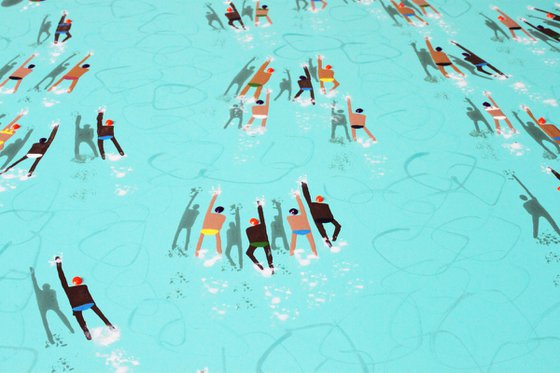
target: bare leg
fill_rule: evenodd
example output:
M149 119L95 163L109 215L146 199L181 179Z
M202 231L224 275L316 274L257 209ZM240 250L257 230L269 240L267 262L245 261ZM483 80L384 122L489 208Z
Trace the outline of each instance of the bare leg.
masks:
M433 10L433 11L439 15L441 15L439 11L435 10L437 9L435 8L431 5L428 6Z
M318 255L316 248L315 242L311 233L307 233L306 236L308 240L312 251L315 256L319 256Z
M245 96L249 90L250 88L250 86L249 85L245 85L245 86L239 95L240 96Z
M272 21L268 15L267 14L266 18L270 25L272 24Z
M326 89L325 89L323 80L321 78L320 81L320 89L322 94L325 94L326 93Z
M110 322L104 315L101 310L96 306L98 305L95 305L91 307L91 308L105 324L106 325L109 327L114 328L112 324Z
M222 253L221 244L221 240L220 233L219 231L216 235L216 249L218 254L221 255Z
M496 130L499 135L501 133L501 129L499 121L496 119L494 119L495 125Z
M264 118L263 120L262 118L261 126L262 128L266 127L267 119L268 118Z
M105 140L98 140L97 142L98 144L99 152L101 156L102 159L105 159L104 143L102 142Z
M16 93L18 89L21 84L23 79L19 80L18 80L14 87L13 92L14 93Z
M368 130L366 126L363 127L363 128L366 133L372 140L372 141L376 142L377 141L374 135Z
M514 31L515 30L511 30L511 29L509 30L513 38L513 39L517 40L518 39Z
M64 79L64 77L61 78L57 81L49 88L48 87L48 91L51 91L52 90L60 84Z
M290 256L294 255L294 251L296 246L297 236L295 233L292 233L291 238L290 246L290 250L289 254Z
M508 118L505 118L505 121L508 126L513 132L517 132Z
M462 76L465 76L465 74L459 70L453 63L451 66L454 71L455 71Z
M303 92L303 91L301 88L296 94L293 99L294 100L296 100Z
M254 95L255 100L258 100L262 91L263 87L262 85L261 85L257 87Z
M521 30L533 41L536 41L536 39L524 29Z
M31 176L42 158L43 157L40 157L35 160L32 165L28 172L28 176Z
M443 66L439 66L438 64L438 68L440 72L445 76L443 77L449 78L449 76L445 70Z
M204 238L204 234L201 233L199 237L199 239L196 248L195 252L195 256L199 257L199 252L201 248L202 243Z
M78 83L78 79L73 79L72 82L67 91L67 93L71 93L77 84Z
M85 335L88 340L91 340L91 336L87 327L87 325L83 317L82 312L83 311L74 311L73 314L75 316L78 323L83 331Z
M338 81L335 79L333 82L333 86L330 91L333 91L340 85Z
M112 137L111 140L116 148L120 155L123 156L125 155L124 152L120 146L116 138L117 137Z
M1 88L7 83L9 79L5 79L1 84L0 82L0 88Z
M334 219L330 222L335 226L335 228L332 239L334 241L336 241L341 229L341 225Z
M356 129L354 128L351 129L352 137L353 141L357 141L356 134Z
M248 122L247 121L246 127L250 127L254 121L255 119L254 115L253 117L252 115L251 117Z
M269 245L268 245L263 248L265 252L269 268L274 269L273 262L272 252L271 249Z
M415 15L415 19L416 18L422 22L423 23L427 25L429 23L417 15Z
M7 172L21 162L28 158L27 155L23 157L22 158L15 162L7 168L4 171L0 172L0 174L3 174Z

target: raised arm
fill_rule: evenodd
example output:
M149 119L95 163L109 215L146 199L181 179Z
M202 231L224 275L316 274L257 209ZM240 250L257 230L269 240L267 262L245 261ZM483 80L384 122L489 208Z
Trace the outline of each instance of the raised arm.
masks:
M299 210L300 208L300 214L301 212L302 216L306 216L307 214L300 195L299 194L299 193L295 195L296 200L298 204Z
M531 111L527 106L525 112L529 115L529 117L536 123L534 124L538 124L538 121L537 120Z
M426 38L425 41L428 48L431 53L435 51L432 46L431 42L430 42L429 38Z
M230 1L229 4L229 5L233 10L235 13L239 13L238 12L236 8L234 3Z
M258 10L260 5L260 1L258 0L257 0L256 5L256 10Z
M270 63L270 60L268 60L264 63L263 63L259 69L259 72L264 72L267 67Z
M304 197L309 205L311 205L312 202L308 187L307 183L303 182L301 186L302 186L302 190Z
M64 13L63 14L58 24L59 25L63 24L67 15L68 14Z
M34 52L21 66L21 67L25 67L32 59L36 57L36 55Z
M307 66L305 66L304 69L304 71L308 81L311 81L311 76L309 70ZM319 69L321 69L320 66Z
M390 0L394 7L397 8L398 8L398 6L394 0Z
M351 114L352 114L351 98L349 97L347 97L347 106L349 116Z
M99 111L97 117L97 129L99 130L103 125L103 119L104 113L103 111Z
M498 104L495 101L489 93L487 96L486 94L486 96L495 107L499 108Z
M502 15L507 18L511 18L509 16L498 8L496 6L495 10Z
M66 292L69 288L69 287L62 268L62 264L61 262L57 262L56 267L57 265L57 270L60 281L63 288Z
M213 207L218 196L218 193L214 193L214 194L211 200L208 208L206 214L211 214Z
M6 130L13 126L13 125L26 114L23 113L19 113L17 117L12 120L5 128Z
M58 124L55 124L48 139L46 143L48 145L50 145L54 139L58 130L59 126Z
M91 57L92 53L90 53L79 62L74 66L77 67L78 67L84 63L82 62L84 62Z
M258 206L258 211L259 219L261 224L265 224L265 219L262 206L260 203Z
M322 70L322 57L320 56L318 56L318 70Z

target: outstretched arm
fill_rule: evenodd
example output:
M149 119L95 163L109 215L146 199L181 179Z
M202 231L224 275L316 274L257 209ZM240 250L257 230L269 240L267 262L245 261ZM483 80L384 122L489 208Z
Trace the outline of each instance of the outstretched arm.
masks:
M23 113L22 111L18 116L11 121L7 126L6 129L9 128L25 115L24 111Z
M305 66L304 69L305 74L309 82L310 80L311 82L311 76L309 70L307 66ZM320 67L319 68L320 70Z
M78 67L84 63L82 62L84 62L92 56L92 53L90 53L79 62L74 66L77 67Z
M431 53L435 51L434 50L430 41L429 38L425 38L425 41L428 48Z
M267 61L261 65L260 69L259 67L259 72L264 72L268 65L269 65L270 61L270 59L267 59Z
M311 205L312 202L308 187L307 183L303 182L301 186L302 186L302 190L304 197L309 205Z
M299 210L300 208L300 214L301 212L302 216L306 216L307 215L301 197L298 192L298 194L295 195L296 200L298 204Z
M209 206L207 210L206 215L208 215L212 212L213 208L213 204L214 205L216 200L218 196L218 193L214 193L214 194L210 202Z
M540 31L537 27L526 20L527 19L522 18L521 21L523 22L534 29L538 30L539 31Z
M270 101L270 95L271 91L268 89L267 88L266 95L265 107L267 111L268 112Z
M322 56L318 56L318 70L322 70Z
M36 57L36 55L38 54L34 53L21 65L21 67L25 67L32 59Z
M526 112L529 116L535 123L536 124L538 124L538 121L537 120L529 108L530 107L526 107L525 110Z
M99 130L103 125L103 119L104 113L103 111L99 111L97 117L97 129Z
M511 18L509 16L498 8L497 7L493 9L495 10L502 15L507 18Z
M64 13L63 14L58 24L59 25L63 24L67 15L68 14Z
M347 104L348 114L350 115L352 113L351 98L349 97L347 97Z
M261 224L265 224L265 219L262 206L259 202L258 208L258 212L259 218Z
M62 266L62 262L58 262L56 263L58 275L62 286L65 291L67 291L69 288L68 284L63 271Z
M498 104L496 103L490 94L487 94L486 96L491 102L495 107L499 108Z
M459 43L452 41L453 45L454 44L461 49L472 55L474 55L474 53L461 45Z
M57 124L55 124L48 139L46 143L48 145L50 145L54 139L59 127L59 125Z

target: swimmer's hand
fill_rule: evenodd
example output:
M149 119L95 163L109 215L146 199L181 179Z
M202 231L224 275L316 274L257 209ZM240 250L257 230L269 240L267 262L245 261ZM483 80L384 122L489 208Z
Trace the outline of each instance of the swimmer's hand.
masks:
M63 10L62 13L62 15L68 15L68 11L67 10Z
M496 10L496 11L500 9L496 6L492 6L491 9Z
M21 110L18 115L27 115L29 111L28 108L25 108Z
M268 89L267 87L266 94L268 94L272 93L272 91L269 87Z
M97 109L97 113L105 113L106 111L106 107L102 106Z
M345 96L346 101L350 101L351 100L351 96L350 95L346 95L348 96Z
M59 127L60 123L59 121L53 121L51 124L51 128L54 128L52 129Z
M485 91L487 90L483 91L484 96L488 97L492 94L491 93L490 91Z
M525 105L520 105L520 107L523 111L527 112L529 111L529 107Z
M454 40L450 40L450 43L456 45L457 45L457 42Z
M57 255L54 259L54 261L58 264L62 263L62 259L58 256Z
M430 36L426 36L425 39L427 41L431 40L431 37Z

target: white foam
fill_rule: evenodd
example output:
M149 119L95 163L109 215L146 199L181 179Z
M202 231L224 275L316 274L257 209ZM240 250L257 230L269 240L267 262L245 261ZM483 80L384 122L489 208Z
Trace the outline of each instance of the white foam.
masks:
M117 329L113 330L107 327L97 327L89 330L92 336L92 340L96 345L103 346L107 346L112 344L120 340L120 331Z
M126 373L131 371L129 367L136 367L140 365L139 361L129 357L125 357L123 352L119 350L114 350L110 354L106 354L96 353L97 357L105 358L105 364L110 366L115 369L115 373Z

